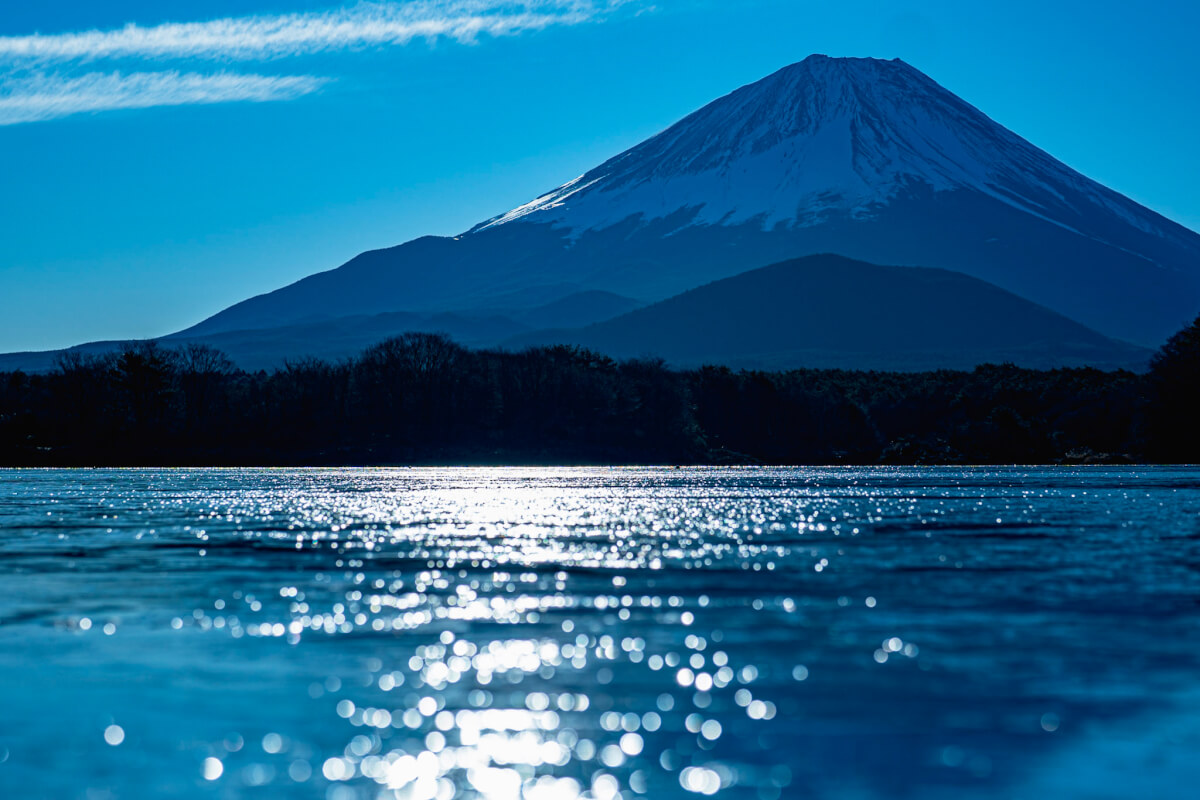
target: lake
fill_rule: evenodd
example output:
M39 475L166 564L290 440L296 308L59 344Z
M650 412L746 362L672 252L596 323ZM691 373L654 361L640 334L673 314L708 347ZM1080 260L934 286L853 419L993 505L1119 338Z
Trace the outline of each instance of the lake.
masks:
M737 798L1193 798L1200 773L1200 469L1094 468L696 469L514 468L0 471L0 796L7 798L323 798L330 800Z

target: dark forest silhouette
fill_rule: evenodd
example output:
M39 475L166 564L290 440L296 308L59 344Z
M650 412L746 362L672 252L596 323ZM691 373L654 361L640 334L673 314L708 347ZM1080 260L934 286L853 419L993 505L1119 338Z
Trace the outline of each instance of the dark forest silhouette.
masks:
M231 465L478 463L851 463L1065 463L1139 460L1195 462L1200 452L1200 318L1165 344L1146 375L1090 369L1029 370L1007 365L918 373L799 370L771 373L711 367L676 371L655 360L617 361L576 347L552 346L517 352L467 350L441 335L413 333L383 341L344 363L298 360L272 372L242 372L220 352L200 344L173 349L142 341L103 356L65 353L51 374L0 373L0 463L7 465Z

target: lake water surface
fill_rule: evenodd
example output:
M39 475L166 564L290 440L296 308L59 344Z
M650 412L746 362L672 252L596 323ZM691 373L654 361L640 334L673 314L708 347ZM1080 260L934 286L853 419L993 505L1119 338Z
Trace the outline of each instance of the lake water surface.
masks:
M449 469L0 471L0 798L236 798L606 800L641 798L1192 798L1200 781L1200 473L1192 469L606 469Z

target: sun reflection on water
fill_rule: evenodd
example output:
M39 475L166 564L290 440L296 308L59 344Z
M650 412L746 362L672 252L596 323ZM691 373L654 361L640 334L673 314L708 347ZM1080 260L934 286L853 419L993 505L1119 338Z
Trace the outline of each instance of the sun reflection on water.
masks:
M710 795L737 785L769 800L789 783L786 765L741 764L722 756L722 739L776 717L776 703L755 693L758 668L721 648L722 630L702 626L714 599L703 593L664 592L661 576L708 570L721 563L744 572L771 571L800 557L818 573L839 556L823 542L797 549L807 532L842 535L845 526L815 510L794 519L756 508L714 486L709 500L668 505L601 486L563 503L561 491L538 487L554 472L513 475L501 471L492 479L475 480L469 489L434 476L417 503L409 486L325 503L318 492L238 498L239 503L209 512L209 525L187 530L212 553L215 529L234 527L243 540L285 544L298 552L329 553L331 569L316 574L308 585L284 584L273 597L237 590L171 622L175 630L221 631L234 638L274 638L300 648L314 638L382 636L388 656L366 659L367 680L313 682L309 697L330 702L331 723L346 726L343 750L292 761L280 734L270 733L257 757L277 756L279 767L254 763L234 771L211 759L203 763L204 778L212 780L328 782L330 798L593 798L603 800L667 791ZM791 597L719 599L720 605L791 614L798 608Z

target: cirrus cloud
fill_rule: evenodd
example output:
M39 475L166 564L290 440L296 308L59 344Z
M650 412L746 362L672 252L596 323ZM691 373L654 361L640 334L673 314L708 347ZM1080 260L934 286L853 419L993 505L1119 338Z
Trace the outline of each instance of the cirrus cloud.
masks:
M91 73L72 78L55 75L37 75L6 82L0 94L0 126L54 119L79 113L152 107L222 103L240 101L263 102L293 99L318 90L329 79L313 76L273 76L231 73L203 74L168 71L143 73Z
M123 58L161 59L168 58L245 60L277 58L375 46L403 45L419 38L430 40L448 38L469 44L481 35L504 36L560 25L573 25L589 21L625 2L589 2L585 0L528 0L519 3L502 0L422 0L418 2L365 3L327 11L245 17L143 26L132 23L120 29L0 37L0 60L38 64Z
M324 11L242 17L144 26L134 23L115 29L0 37L0 125L47 120L76 113L160 106L241 101L260 102L292 99L316 91L331 79L308 75L273 76L230 72L211 74L175 71L90 72L77 76L78 66L103 61L263 61L332 52L405 45L415 40L448 39L469 45L483 36L498 37L593 21L634 0L417 0L413 2L370 2Z

